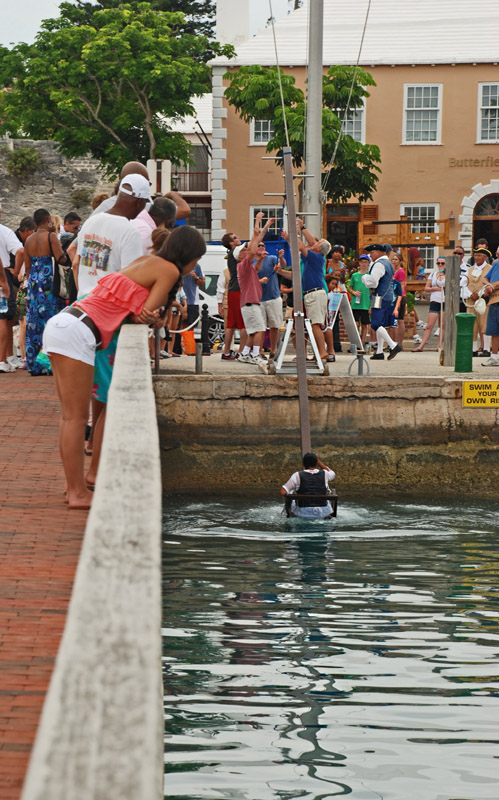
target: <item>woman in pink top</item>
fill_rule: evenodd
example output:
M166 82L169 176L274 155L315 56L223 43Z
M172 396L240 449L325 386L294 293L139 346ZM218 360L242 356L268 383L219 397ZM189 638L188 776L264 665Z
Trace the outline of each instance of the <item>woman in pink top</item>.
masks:
M93 381L95 351L107 345L113 333L130 313L132 322L150 324L158 320L161 308L170 304L174 298L182 276L192 270L207 249L202 235L194 228L183 225L169 234L165 231L166 240L155 255L139 257L119 273L111 273L102 278L88 296L51 318L45 329L43 346L50 359L62 412L59 439L59 445L67 483L67 501L70 508L90 508L92 496L84 480L84 436Z
M407 279L404 267L404 261L401 255L396 252L393 254L391 259L394 270L394 280L398 280L402 288L402 295L400 304L398 310L398 325L395 337L402 347L404 338L405 332L406 296L406 285Z

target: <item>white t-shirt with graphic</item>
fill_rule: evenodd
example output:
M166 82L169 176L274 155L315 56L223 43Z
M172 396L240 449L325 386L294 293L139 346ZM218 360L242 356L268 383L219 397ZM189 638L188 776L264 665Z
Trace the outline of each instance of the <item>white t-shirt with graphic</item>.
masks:
M95 286L100 278L111 272L118 272L129 264L135 259L143 255L142 240L139 232L126 217L105 213L101 213L90 217L83 225L78 235L77 246L77 252L80 257L78 276L78 300L89 293Z

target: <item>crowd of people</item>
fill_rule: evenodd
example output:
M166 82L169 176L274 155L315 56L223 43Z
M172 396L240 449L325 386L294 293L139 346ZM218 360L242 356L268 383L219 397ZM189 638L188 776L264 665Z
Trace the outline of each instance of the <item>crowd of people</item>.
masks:
M402 350L406 332L406 320L410 318L413 354L423 351L435 327L439 349L442 345L445 314L445 255L436 255L436 269L428 271L418 248L409 248L407 268L401 252L388 244L369 244L357 259L345 258L345 246L314 237L299 218L298 227L303 302L320 358L333 363L338 352L342 352L338 295L346 294L358 329L362 347L370 346L372 360L392 359ZM261 229L262 214L257 214L253 239L245 245L235 233L226 233L221 242L227 249L227 267L220 275L217 288L218 311L224 319L225 333L222 360L262 363L275 356L283 323L293 315L293 298L292 271L280 249L275 256L268 253L265 234L275 221L271 217ZM459 245L452 253L461 259L460 311L476 315L473 355L489 358L483 366L494 366L496 353L493 338L499 331L492 318L488 328L489 307L496 304L495 271L490 269L499 263L499 247L494 260L485 240L479 238L469 261ZM421 282L421 290L416 293L418 299L429 298L430 303L426 323L419 319L415 302L409 312L407 304L407 278ZM240 337L239 352L232 349L236 329ZM281 231L282 238L289 241L289 233Z
M0 224L0 373L26 368L33 377L53 373L62 411L59 445L66 475L66 498L71 508L89 507L99 461L108 392L111 380L119 329L125 319L165 331L165 357L174 356L175 331L180 327L192 328L199 314L199 291L205 280L199 261L206 249L204 239L194 227L175 224L189 217L190 207L176 191L152 199L147 169L137 162L129 162L122 170L113 194L94 197L92 214L84 222L75 210L60 218L41 207L22 219L16 231ZM393 359L403 348L407 307L407 273L402 254L378 242L365 247L354 265L345 259L345 247L314 236L298 217L296 234L300 252L303 305L319 358L332 363L342 348L338 310L345 294L358 328L363 349L370 342L373 360ZM281 249L271 255L265 238L275 219L265 221L259 212L250 241L244 244L235 233L226 233L221 242L227 248L227 266L220 275L217 290L220 313L224 315L225 337L222 360L261 365L266 350L271 358L276 355L283 321L293 317L293 273ZM499 248L494 261L485 241L478 241L470 264L459 247L453 252L461 257L461 298L464 310L476 316L477 355L486 356L485 366L499 366ZM426 326L415 317L415 324L425 329L421 339L415 326L413 352L422 352L437 321L442 337L445 309L445 258L438 256L435 270L428 275L423 289L431 298ZM411 257L411 275L419 275L418 260ZM90 415L92 435L85 447L85 431ZM236 330L240 334L238 354L232 347ZM93 457L85 471L84 452ZM282 231L284 241L292 234Z
M15 232L0 224L0 372L27 369L32 376L53 374L62 410L59 445L66 475L66 500L71 508L89 508L98 466L108 392L111 379L119 327L125 319L161 328L181 286L181 278L192 274L206 249L204 239L196 229L186 225L173 231L174 222L189 217L190 207L177 192L152 199L147 169L138 162L129 162L123 169L113 194L94 197L93 212L84 222L76 211L59 218L43 208L36 209L31 217L25 217ZM85 430L89 419L90 398L93 439L85 450L92 458L88 470L84 469Z

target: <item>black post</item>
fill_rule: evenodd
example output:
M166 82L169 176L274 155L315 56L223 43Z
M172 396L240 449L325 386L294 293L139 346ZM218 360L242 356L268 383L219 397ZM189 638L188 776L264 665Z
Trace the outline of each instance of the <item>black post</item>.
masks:
M203 356L207 356L211 355L211 349L209 339L209 335L210 321L207 304L203 304L202 308L201 317L201 334L202 352Z

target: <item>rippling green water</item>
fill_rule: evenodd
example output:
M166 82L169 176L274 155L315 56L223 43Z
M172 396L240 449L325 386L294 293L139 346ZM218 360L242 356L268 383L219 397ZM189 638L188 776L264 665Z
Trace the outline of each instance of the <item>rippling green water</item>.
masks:
M169 498L164 515L164 566L165 794L167 798L230 800L318 799L349 795L355 800L497 800L499 796L499 613L498 504L463 506L341 502L336 522L287 521L275 500L194 504Z

